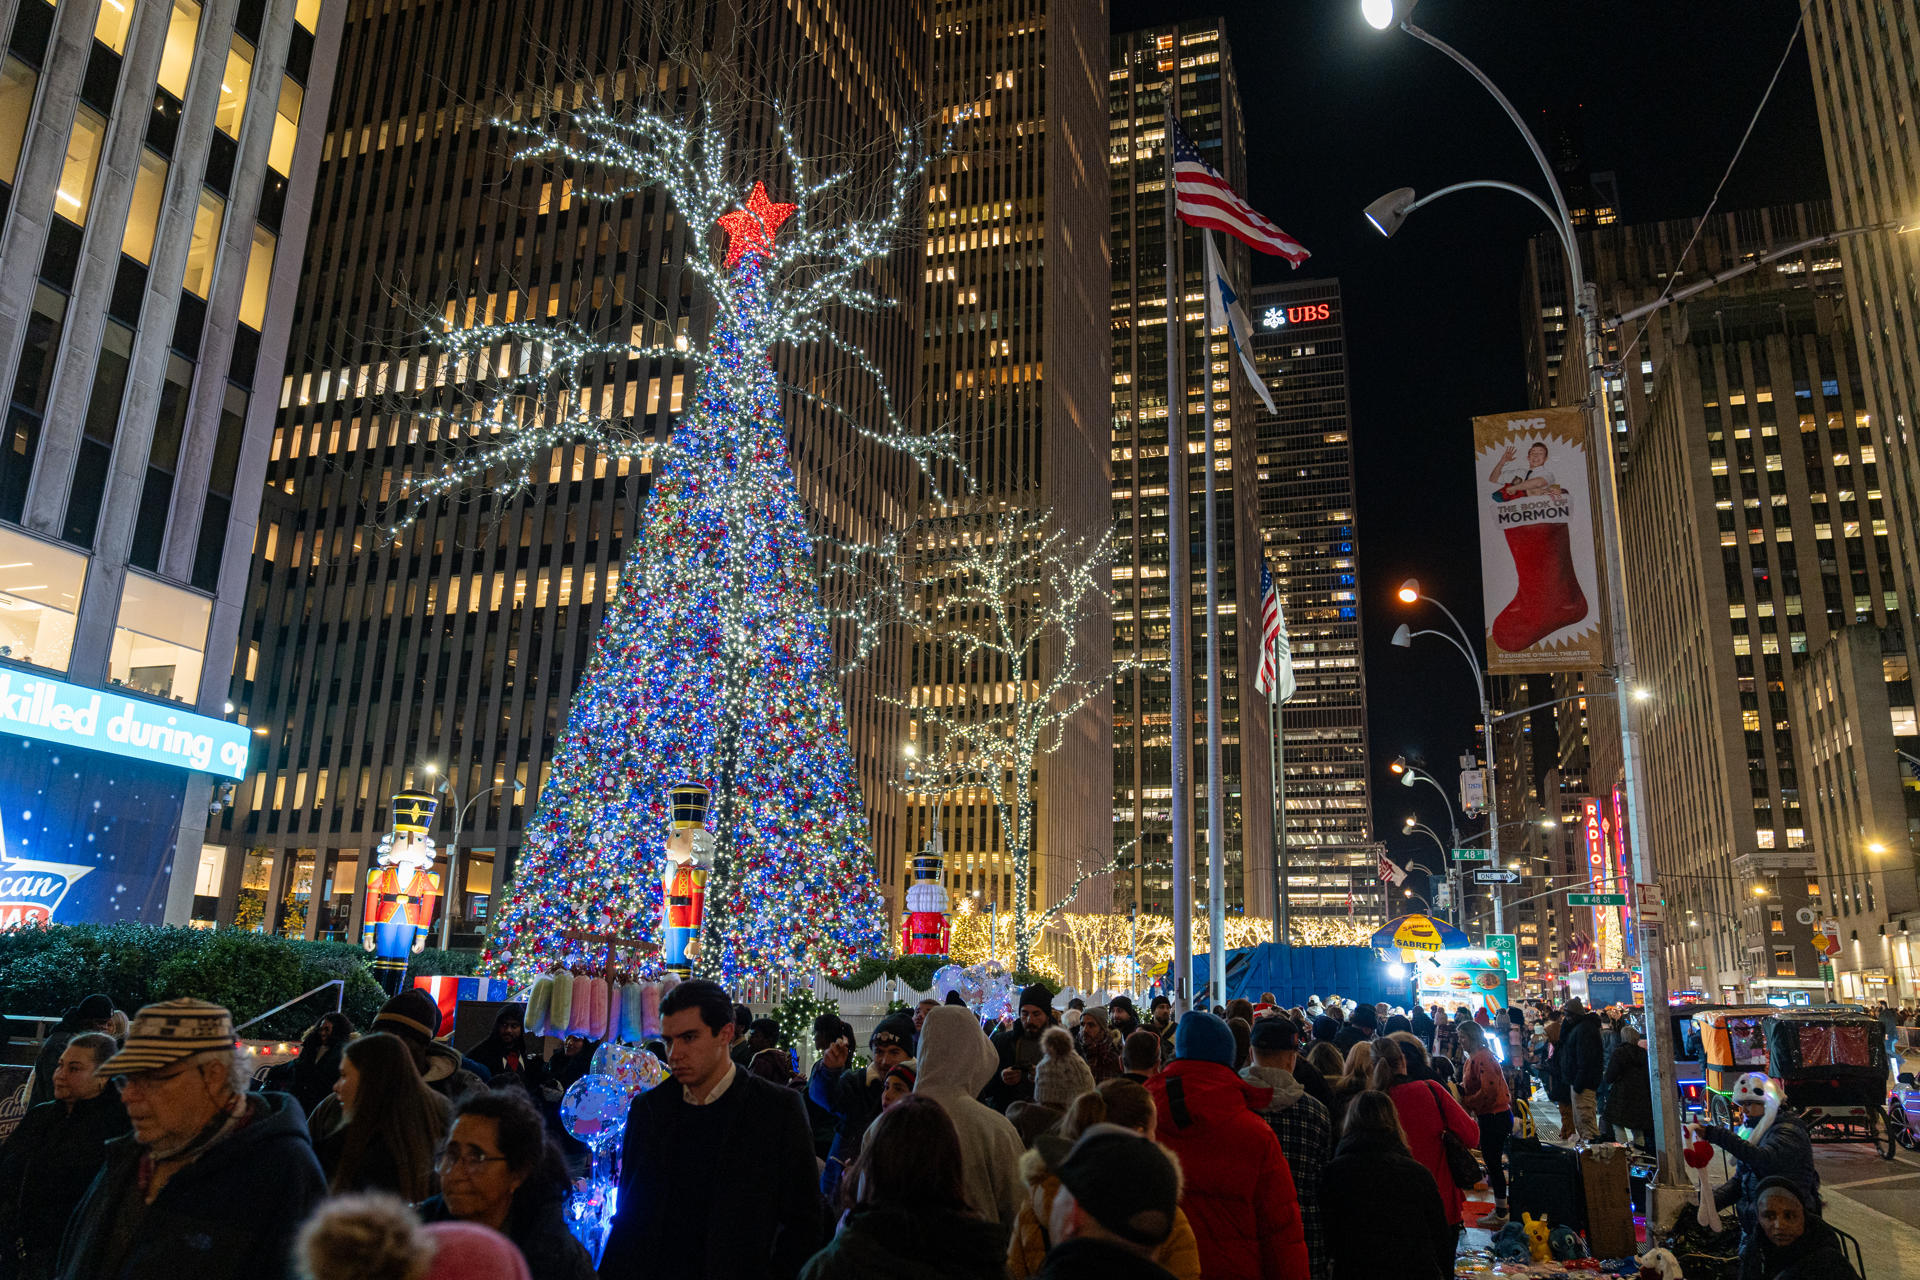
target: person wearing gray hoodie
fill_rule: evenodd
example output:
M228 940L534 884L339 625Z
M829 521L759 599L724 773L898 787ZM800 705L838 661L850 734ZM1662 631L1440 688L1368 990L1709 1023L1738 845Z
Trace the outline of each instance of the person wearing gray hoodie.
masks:
M958 1134L962 1155L963 1184L969 1205L982 1216L998 1221L1011 1233L1025 1190L1018 1168L1024 1147L1012 1122L976 1097L1001 1069L999 1055L969 1008L943 1005L929 1012L921 1030L914 1095L928 1097L942 1105Z
M1329 1110L1306 1091L1291 1071L1298 1059L1300 1033L1296 1024L1286 1017L1265 1017L1254 1024L1251 1036L1252 1063L1240 1072L1243 1079L1272 1090L1272 1096L1262 1113L1280 1144L1292 1175L1313 1280L1326 1280L1331 1266L1323 1235L1320 1196L1321 1172L1332 1154L1332 1127Z

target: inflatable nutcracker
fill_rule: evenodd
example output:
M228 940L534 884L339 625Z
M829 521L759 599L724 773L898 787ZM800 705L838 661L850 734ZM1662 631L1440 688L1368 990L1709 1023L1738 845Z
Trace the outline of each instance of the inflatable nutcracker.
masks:
M683 978L691 976L692 963L700 953L699 935L703 924L705 886L712 863L714 838L705 825L710 796L709 788L697 783L681 783L671 790L672 832L666 847L666 863L662 879L663 927L661 952L666 973Z
M437 810L438 799L430 793L406 791L393 797L393 828L376 849L376 866L369 872L362 930L363 947L377 954L371 966L375 977L391 995L403 988L409 954L423 949L440 895L440 877L431 871L436 852L428 834Z
M928 954L943 955L948 954L950 941L949 900L942 879L943 857L936 840L929 842L914 860L914 882L906 891L906 911L901 940L901 954L914 955Z

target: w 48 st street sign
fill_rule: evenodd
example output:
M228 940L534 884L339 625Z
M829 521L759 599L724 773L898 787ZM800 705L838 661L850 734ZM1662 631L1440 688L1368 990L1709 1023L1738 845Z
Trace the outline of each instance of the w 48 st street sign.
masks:
M1610 906L1625 906L1627 901L1626 895L1622 893L1569 893L1568 898L1569 906L1605 907Z

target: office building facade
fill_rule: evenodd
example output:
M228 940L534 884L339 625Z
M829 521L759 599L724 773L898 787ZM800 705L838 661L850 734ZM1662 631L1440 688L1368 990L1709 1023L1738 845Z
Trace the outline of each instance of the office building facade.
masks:
M1281 710L1280 788L1285 825L1283 881L1290 921L1298 919L1303 942L1377 923L1383 910L1372 824L1371 766L1368 740L1354 454L1342 295L1338 279L1310 279L1256 287L1248 293L1254 361L1275 402L1277 413L1252 404L1258 474L1258 528L1280 597L1292 650L1297 692Z
M209 813L260 756L251 733L228 720L227 679L241 622L255 520L337 54L341 14L315 0L48 3L21 0L7 7L0 89L0 377L10 389L0 472L0 695L10 763L0 774L0 863L25 862L43 878L6 877L4 923L90 919L186 920Z
M1168 237L1166 104L1170 93L1181 126L1207 162L1243 192L1247 170L1240 92L1223 20L1209 19L1114 35L1109 80L1109 162L1112 194L1113 500L1118 543L1112 588L1115 658L1140 663L1115 679L1113 840L1126 865L1116 887L1116 903L1162 914L1172 912L1173 750L1168 665L1171 606L1188 615L1190 758L1186 819L1196 904L1207 902L1207 785L1204 449L1204 398L1213 398L1225 899L1230 912L1265 918L1274 909L1269 736L1265 707L1251 680L1258 661L1259 553L1257 445L1249 391L1233 371L1225 334L1209 334L1205 320L1202 232L1179 223ZM1181 330L1179 377L1185 396L1171 406L1183 422L1189 464L1183 493L1169 484L1167 318L1170 304ZM1172 603L1169 588L1168 501L1173 501L1175 525L1187 528L1189 598ZM1249 280L1248 250L1235 239L1213 233L1231 277ZM1167 298L1165 267L1169 243L1175 255L1179 298Z
M915 535L932 546L978 536L979 519L1010 508L1051 513L1052 527L1092 542L1110 521L1105 354L1087 338L1102 325L1100 284L1107 278L1104 78L1108 29L1104 3L1032 3L1027 0L948 0L936 7L929 96L953 144L929 177L924 272L922 406L928 429L952 431L960 441L973 489L956 484L920 505ZM1032 790L1032 902L1043 909L1111 860L1112 827L1106 816L1111 740L1110 702L1103 692L1067 723L1059 747L1036 758ZM1013 850L988 789L971 784L910 805L905 830L912 849L931 839L936 803L946 877L953 896L1005 914L1015 909ZM962 685L934 662L910 661L917 704L971 708L995 718L1006 671L979 666ZM1077 662L1102 672L1111 658L1111 628L1104 596L1082 602ZM1110 879L1094 873L1075 896L1074 911L1103 910L1109 903ZM1056 647L1038 658L1044 682L1062 658Z
M348 0L340 96L323 149L315 224L272 447L244 641L232 696L264 734L267 751L209 852L207 918L311 937L357 937L368 858L389 826L389 798L403 787L445 788L433 839L462 853L448 900L452 945L475 946L511 867L647 493L649 466L582 443L538 461L525 491L437 505L390 542L372 523L439 454L433 424L394 410L393 398L458 375L417 342L423 314L454 325L567 317L608 339L659 348L700 340L709 314L684 264L717 242L654 192L613 202L579 198L563 168L513 162L509 135L489 122L587 102L686 104L700 91L695 67L710 58L743 74L746 91L780 95L801 148L888 161L900 132L925 118L926 6L807 5L734 27L740 11L712 4ZM830 414L794 396L785 404L799 493L827 534L869 545L905 523L916 490L910 462L861 440ZM898 656L884 649L843 681L857 770L884 883L896 884L904 841L891 758L905 735L901 717L877 699ZM915 377L921 277L916 244L875 264L869 286L900 308L836 318L898 395ZM585 393L648 439L663 440L695 395L689 363L635 358L595 368ZM737 146L760 148L770 189L780 200L783 171L764 114L744 114ZM850 378L844 363L801 350L780 371L790 383ZM878 401L850 391L852 412L880 417Z

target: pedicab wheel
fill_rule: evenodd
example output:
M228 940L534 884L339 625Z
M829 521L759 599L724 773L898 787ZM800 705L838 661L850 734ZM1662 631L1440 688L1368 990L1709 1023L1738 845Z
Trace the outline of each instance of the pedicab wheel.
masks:
M1721 1127L1731 1127L1733 1123L1732 1108L1730 1096L1715 1092L1709 1094L1707 1111L1711 1123Z
M1895 1157L1896 1143L1895 1130L1883 1106L1877 1103L1868 1105L1867 1123L1872 1143L1883 1160L1891 1160Z

